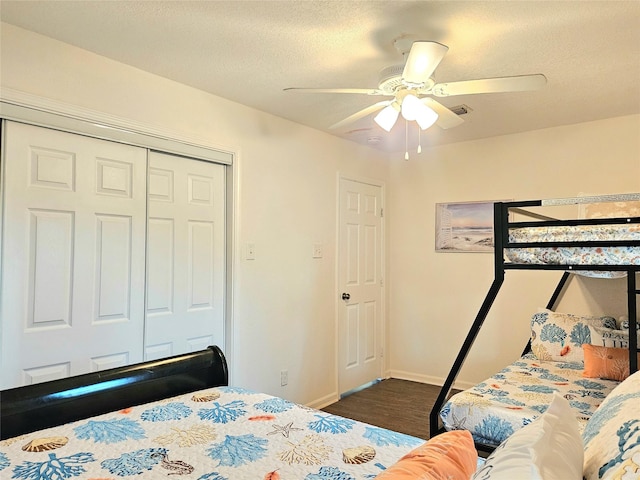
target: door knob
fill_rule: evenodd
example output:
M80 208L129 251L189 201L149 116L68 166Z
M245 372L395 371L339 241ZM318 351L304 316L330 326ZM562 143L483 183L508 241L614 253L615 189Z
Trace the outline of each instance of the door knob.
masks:
M342 295L342 299L345 300L349 300L350 298L350 294L348 293L343 293Z

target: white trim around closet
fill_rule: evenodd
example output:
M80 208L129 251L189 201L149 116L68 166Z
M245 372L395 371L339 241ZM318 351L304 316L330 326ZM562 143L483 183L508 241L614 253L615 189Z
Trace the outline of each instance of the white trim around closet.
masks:
M200 139L190 138L183 133L172 132L93 110L3 87L0 90L0 117L9 120L20 121L36 125L128 144L188 157L229 165L233 163L234 153L229 149Z

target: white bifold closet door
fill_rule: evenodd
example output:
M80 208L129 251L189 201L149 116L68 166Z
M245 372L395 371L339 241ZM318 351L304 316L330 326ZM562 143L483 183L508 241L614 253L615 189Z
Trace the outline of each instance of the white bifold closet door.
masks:
M225 214L225 166L162 153L149 152L148 197L147 306L145 333L145 358L149 360L199 350L211 345L224 346Z
M225 166L151 151L147 149L26 124L6 121L3 149L2 256L0 294L0 390L202 349L213 344L224 346L225 254Z
M142 361L143 354L146 202L146 149L96 139L18 123L6 122L3 173L2 297L0 316L2 330L1 375L0 388L8 388Z

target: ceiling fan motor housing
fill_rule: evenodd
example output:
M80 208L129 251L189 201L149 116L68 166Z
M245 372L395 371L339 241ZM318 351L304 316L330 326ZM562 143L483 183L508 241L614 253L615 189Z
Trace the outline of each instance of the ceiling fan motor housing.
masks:
M382 70L379 75L378 88L386 93L393 94L398 88L403 86L402 79L402 73L405 65L392 65L394 66L387 67Z
M406 89L415 90L419 93L428 92L435 83L434 79L430 78L422 84L418 85L413 85L403 81L402 76L404 69L404 65L400 64L387 67L382 70L379 75L378 88L389 95L394 95L399 89Z

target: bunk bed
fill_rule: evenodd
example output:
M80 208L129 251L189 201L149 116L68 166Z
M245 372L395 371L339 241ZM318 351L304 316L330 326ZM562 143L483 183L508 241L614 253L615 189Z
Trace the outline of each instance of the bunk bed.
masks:
M576 214L569 220L560 220L542 213L552 206L584 212L583 205L605 202L635 202L640 201L640 193L628 194L494 203L494 279L435 402L430 414L430 437L452 430L470 430L479 452L489 453L516 430L531 422L545 411L556 391L568 399L582 428L600 403L620 382L617 375L606 375L606 379L600 378L601 372L587 372L585 361L595 364L591 359L605 351L623 353L626 375L638 371L638 336L627 332L637 332L637 299L640 292L636 285L636 273L640 272L640 212L633 208L633 215L591 218ZM511 270L556 270L564 272L545 309L535 313L531 319L532 335L520 358L482 383L451 396L451 389L505 279L505 273ZM555 307L572 274L611 278L626 276L628 321L625 331L612 317L588 317L554 312ZM628 351L608 350L623 345Z
M424 445L424 440L298 405L279 397L228 386L228 372L225 356L218 347L213 346L204 350L183 355L0 391L0 478L49 480L67 478L99 479L128 477L154 479L175 475L202 480L263 479L341 479L364 480L390 470L399 459ZM467 468L476 467L474 451L468 455Z

